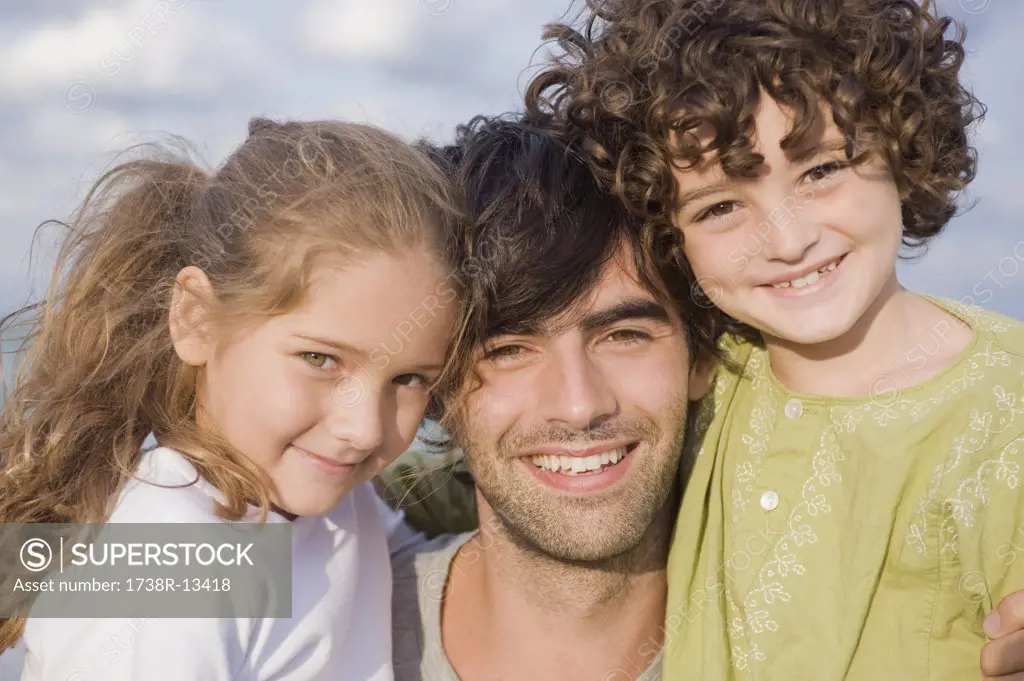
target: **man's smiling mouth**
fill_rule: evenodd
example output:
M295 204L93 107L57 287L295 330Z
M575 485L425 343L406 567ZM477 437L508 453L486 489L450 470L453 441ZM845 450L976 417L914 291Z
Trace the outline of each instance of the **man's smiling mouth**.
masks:
M570 476L591 475L603 472L615 466L625 459L636 448L636 442L587 456L548 454L537 455L530 457L530 461L538 468L553 473Z

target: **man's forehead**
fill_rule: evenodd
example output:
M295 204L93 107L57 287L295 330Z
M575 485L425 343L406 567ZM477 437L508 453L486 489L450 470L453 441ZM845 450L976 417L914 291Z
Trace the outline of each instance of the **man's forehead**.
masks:
M674 317L663 303L637 279L620 269L604 277L588 292L559 313L549 318L525 323L518 327L504 329L495 334L520 334L550 337L576 330L590 331L626 318L648 318L671 323Z

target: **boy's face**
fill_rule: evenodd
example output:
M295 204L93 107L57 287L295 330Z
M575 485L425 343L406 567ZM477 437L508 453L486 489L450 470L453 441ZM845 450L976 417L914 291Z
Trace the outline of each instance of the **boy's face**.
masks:
M823 110L807 148L783 151L779 143L790 130L791 117L773 99L763 94L755 120L754 150L766 157L758 178L728 178L712 154L694 168L676 171L683 203L675 219L684 234L686 254L704 291L717 306L735 318L763 332L768 339L805 345L829 342L847 333L896 287L895 267L902 236L901 200L896 186L884 163L876 158L865 165L848 166L843 148L844 137L832 121L830 110Z

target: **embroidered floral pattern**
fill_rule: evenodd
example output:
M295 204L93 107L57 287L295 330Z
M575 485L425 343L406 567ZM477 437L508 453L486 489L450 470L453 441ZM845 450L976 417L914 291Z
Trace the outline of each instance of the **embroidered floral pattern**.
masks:
M936 409L1000 376L989 401L971 398L977 408L971 411L962 431L953 437L941 462L934 465L925 495L914 507L913 521L906 530L906 541L923 554L930 546L942 552L958 551L958 529L972 526L979 510L988 504L994 484L1017 490L1021 475L1019 454L1024 450L1024 440L1013 442L979 464L977 458L993 447L992 435L1008 429L1021 429L1020 415L1024 414L1024 393L1013 386L1024 386L1024 363L1006 351L994 335L1011 329L1006 322L975 307L949 303L950 310L966 319L981 337L973 353L964 358L936 384L923 389L897 390L872 400L827 406L823 426L811 459L808 477L797 490L781 531L755 575L749 591L741 596L739 608L728 593L728 624L734 668L753 673L752 666L768 661L769 640L786 622L785 610L801 594L793 588L793 580L806 576L815 577L815 564L808 559L807 548L818 543L822 522L836 507L833 497L843 480L840 470L846 458L843 445L845 436L856 435L861 428L891 431L897 442L900 430L936 417ZM739 449L725 460L732 461L732 524L742 528L751 513L763 512L755 498L766 462L770 461L772 440L779 407L788 397L772 382L765 350L755 349L748 362L751 406ZM969 463L976 467L951 492L945 482ZM946 511L939 527L933 526L937 502ZM1012 367L1021 366L1020 378L1004 374L1016 373Z

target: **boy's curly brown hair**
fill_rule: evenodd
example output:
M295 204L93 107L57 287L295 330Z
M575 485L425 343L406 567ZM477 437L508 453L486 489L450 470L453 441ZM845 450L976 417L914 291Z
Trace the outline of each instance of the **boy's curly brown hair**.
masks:
M762 91L793 112L794 124L782 147L793 148L807 142L824 103L847 140L847 155L856 163L875 151L886 161L903 199L904 245L917 248L936 236L957 212L957 196L976 175L976 155L968 140L968 127L984 115L984 107L958 80L964 57L964 29L949 18L934 15L927 1L903 0L588 0L579 21L548 25L544 37L557 40L563 50L530 82L525 101L531 116L554 115L592 151L602 176L631 209L656 223L670 226L679 196L672 168L688 168L708 152L717 152L725 172L734 177L753 175L764 158L752 151L753 122ZM693 132L713 128L713 140L702 145Z

